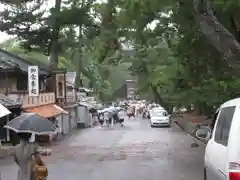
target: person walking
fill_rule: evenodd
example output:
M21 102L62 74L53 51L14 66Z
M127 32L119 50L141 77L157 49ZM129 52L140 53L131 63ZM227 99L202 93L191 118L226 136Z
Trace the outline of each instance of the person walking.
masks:
M99 115L99 122L101 126L102 128L104 124L104 115L105 114L101 113Z
M114 112L113 115L113 123L111 124L117 124L119 121L118 112Z
M47 167L43 163L39 164L41 157L40 153L43 155L50 155L51 151L48 149L39 148L38 144L36 142L36 138L39 137L40 140L40 133L42 135L47 133L49 134L54 133L53 123L45 118L34 113L24 113L16 117L7 123L3 128L10 129L18 134L20 140L20 144L16 145L13 152L11 154L13 158L19 169L18 172L17 180L46 180L48 175ZM35 138L35 134L38 134L39 136L36 137Z
M108 119L108 123L107 124L108 128L111 128L112 126L113 117L113 113L109 111L107 114Z
M119 122L122 128L123 124L125 117L125 113L123 109L119 111L118 114Z
M147 115L147 109L145 105L144 105L142 109L142 118L144 119L148 118L146 117Z
M132 109L132 115L135 119L136 113L136 106L134 105Z
M33 172L32 162L32 155L37 156L38 156L38 148L37 144L33 142L29 142L31 135L30 133L19 133L18 135L20 139L20 144L18 144L15 148L14 154L13 155L15 163L19 166L17 167L19 167L17 180L35 180Z
M34 139L31 143L30 140L33 134L27 133L19 133L18 135L20 139L20 144L16 145L13 153L13 157L15 162L18 166L19 167L17 180L38 180L40 176L37 176L37 172L39 172L37 168L37 166L41 166L41 170L42 176L40 177L44 180L47 178L48 174L46 166L44 165L40 155L40 150L38 144L37 144Z
M108 123L109 119L108 116L108 112L104 112L104 126L105 126L109 127L109 121Z

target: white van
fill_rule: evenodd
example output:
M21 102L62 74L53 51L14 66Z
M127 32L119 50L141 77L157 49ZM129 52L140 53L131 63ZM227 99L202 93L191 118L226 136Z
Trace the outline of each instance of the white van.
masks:
M223 104L221 106L214 117L215 124L212 133L211 133L209 129L201 129L196 132L196 136L205 140L209 140L206 147L204 163L205 163L204 174L204 180L240 180L240 97L226 102Z

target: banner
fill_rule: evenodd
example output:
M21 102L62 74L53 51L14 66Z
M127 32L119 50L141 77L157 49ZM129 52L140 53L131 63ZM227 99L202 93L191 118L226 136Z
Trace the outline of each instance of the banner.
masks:
M39 70L38 66L28 66L28 86L29 96L39 96Z

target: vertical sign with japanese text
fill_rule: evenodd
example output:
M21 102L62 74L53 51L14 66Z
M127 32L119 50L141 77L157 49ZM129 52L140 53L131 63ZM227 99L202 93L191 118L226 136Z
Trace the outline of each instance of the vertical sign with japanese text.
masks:
M29 96L39 96L39 71L38 66L28 66L28 86Z

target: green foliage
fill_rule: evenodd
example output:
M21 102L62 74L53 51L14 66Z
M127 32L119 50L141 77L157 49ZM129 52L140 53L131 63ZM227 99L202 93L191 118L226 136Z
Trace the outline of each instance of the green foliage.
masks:
M146 0L142 1L125 1L119 17L123 29L122 33L132 44L134 52L129 61L132 62L131 71L140 78L139 91L144 97L152 98L168 105L188 106L193 104L212 111L213 107L217 106L227 100L238 96L237 89L240 87L236 77L237 75L228 65L221 61L222 57L208 41L204 36L199 28L196 18L192 2L191 0L181 1L176 0L167 2L161 1L153 1ZM215 0L215 12L221 23L226 27L235 35L239 42L239 17L238 19L239 1L233 1Z
M48 59L42 52L49 54L52 44L53 30L58 27L56 51L59 57L58 67L66 67L70 70L75 70L85 76L91 83L96 93L102 101L108 101L112 99L112 94L120 88L125 80L134 75L139 78L139 92L142 97L155 100L168 106L177 105L186 107L194 104L210 111L224 101L239 96L238 90L240 85L237 72L222 61L222 55L209 43L200 30L195 14L192 0L181 1L177 0L110 0L106 2L70 0L61 4L61 12L55 9L47 10L39 9L43 4L34 2L31 8L25 4L10 7L0 13L0 17L3 23L0 29L12 35L16 35L26 50L35 49L40 50L28 53L8 41L7 46L10 51L35 62L39 61L48 63ZM236 40L240 41L239 30L240 26L239 17L239 1L213 0L215 13L223 25L235 36ZM128 50L123 49L125 44L131 44Z
M0 30L17 37L19 43L23 49L19 47L12 48L8 48L11 52L15 53L27 59L36 63L58 64L58 67L66 67L70 70L77 70L78 77L82 74L89 79L94 86L97 94L101 93L102 96L109 96L109 92L112 92L112 87L107 83L109 78L109 77L104 76L104 72L110 71L111 68L106 68L101 66L101 63L106 62L115 63L119 57L119 53L114 52L119 48L118 37L116 33L117 28L115 20L116 14L115 6L118 1L112 1L99 3L92 0L88 1L80 0L71 0L63 2L56 0L59 5L50 9L44 8L44 1L33 2L29 2L15 5L11 4L5 9L0 12L0 16L2 23ZM49 63L47 56L51 55L50 58L51 63ZM100 21L96 21L97 17Z
M176 86L176 93L180 94L179 100L185 103L182 104L205 104L210 109L218 105L227 100L237 96L235 88L239 88L239 84L235 78L231 77L235 75L231 70L226 64L221 61L222 57L207 40L203 35L200 30L195 19L191 1L185 1L185 3L181 5L175 10L173 20L178 26L178 43L174 49L176 58L178 58L181 66L181 70L177 81L179 86ZM229 20L231 19L230 14L224 13L224 16L219 15L220 20L229 28L233 28ZM218 4L219 11L217 11L217 14L221 14L223 5ZM230 31L234 31L234 29L229 29Z
M15 40L17 39L11 39L7 41L0 45L0 47L5 49L10 52L23 58L27 60L36 64L47 66L48 66L49 62L49 61L48 57L43 54L44 53L38 52L28 52L20 47L19 43ZM61 56L59 59L59 62L58 67L61 68L65 68L69 71L73 71L74 69L74 67L72 63L71 65L71 61L67 60L66 58Z
M39 9L43 6L43 2L32 2L29 4L30 3L26 3L15 5L7 6L6 9L2 10L0 13L0 17L2 24L0 30L7 33L11 35L17 35L22 44L25 49L29 50L33 47L37 47L35 48L40 49L45 53L49 52L48 51L49 44L49 40L51 36L51 28L47 21L48 18L43 18L45 11ZM36 27L40 27L38 28L36 30Z

